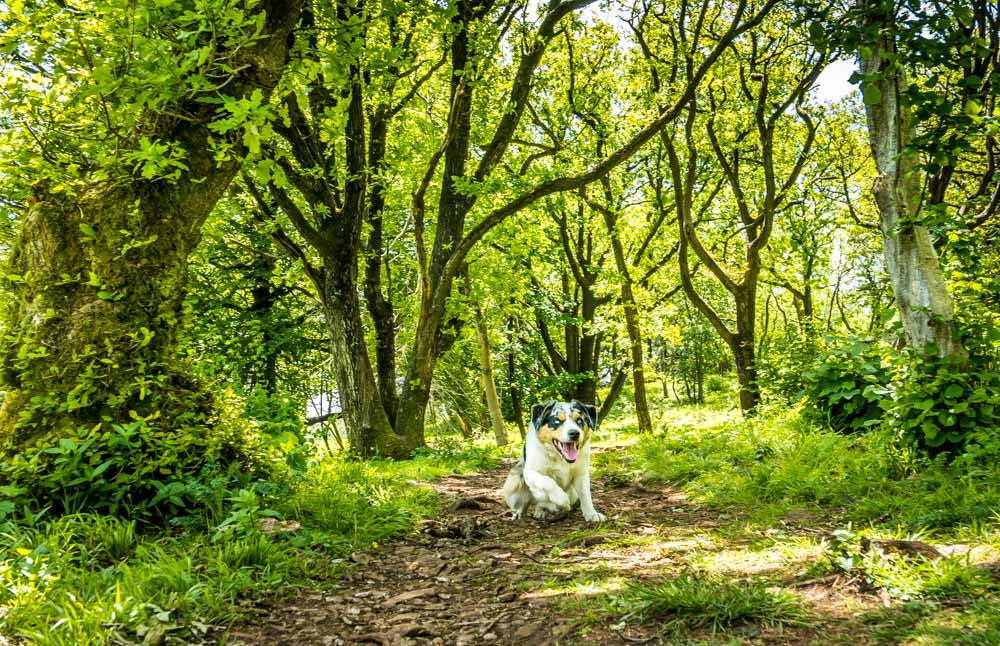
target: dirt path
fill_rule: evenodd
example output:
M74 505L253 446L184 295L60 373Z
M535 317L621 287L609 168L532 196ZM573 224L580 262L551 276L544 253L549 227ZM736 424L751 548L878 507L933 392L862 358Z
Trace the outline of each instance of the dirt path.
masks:
M256 626L240 626L229 632L228 642L247 645L282 644L331 646L352 643L463 645L486 644L643 643L652 636L641 626L614 631L586 623L573 606L573 597L589 591L573 579L590 567L621 568L632 578L655 573L657 564L666 560L661 552L642 549L642 544L616 542L617 537L653 535L689 524L691 511L670 487L651 489L595 479L593 488L596 507L612 519L601 526L587 525L577 509L561 520L546 522L532 520L512 521L499 493L510 463L492 471L466 476L445 477L431 484L443 496L446 512L424 523L419 534L384 546L368 555L333 591L306 591L276 608Z

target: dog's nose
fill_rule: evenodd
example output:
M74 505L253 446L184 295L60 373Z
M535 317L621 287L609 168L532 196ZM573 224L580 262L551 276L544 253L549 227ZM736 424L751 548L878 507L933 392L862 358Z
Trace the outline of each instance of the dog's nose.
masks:
M575 442L579 440L580 436L580 432L576 430L571 430L568 434L570 441Z

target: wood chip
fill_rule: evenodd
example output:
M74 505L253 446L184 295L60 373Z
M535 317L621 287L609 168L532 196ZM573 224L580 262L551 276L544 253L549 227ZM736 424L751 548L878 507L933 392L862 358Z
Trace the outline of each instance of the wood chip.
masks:
M382 602L381 606L384 608L390 608L401 603L422 597L433 595L438 592L438 588L425 588L401 593L389 598Z

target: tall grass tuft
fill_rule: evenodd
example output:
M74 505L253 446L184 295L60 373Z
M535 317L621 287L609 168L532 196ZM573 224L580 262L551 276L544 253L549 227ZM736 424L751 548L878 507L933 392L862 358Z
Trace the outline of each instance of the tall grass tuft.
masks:
M785 625L806 625L809 617L800 599L788 591L770 588L760 581L729 581L716 577L687 573L674 578L665 578L650 584L632 584L620 595L613 599L614 608L621 616L623 621L656 621L673 628L710 628L713 633L746 623L757 623L773 627Z

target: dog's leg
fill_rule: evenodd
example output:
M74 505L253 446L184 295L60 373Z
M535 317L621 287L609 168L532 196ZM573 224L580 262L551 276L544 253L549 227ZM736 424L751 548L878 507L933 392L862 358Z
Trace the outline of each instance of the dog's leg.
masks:
M523 464L519 463L511 470L508 476L503 489L503 494L508 506L512 509L514 519L521 519L526 513L532 500L532 494L525 482L523 475L524 471Z
M589 471L584 473L580 479L574 484L580 500L581 510L586 521L591 522L605 522L606 516L597 511L594 507L591 494L590 479Z
M565 491L569 499L571 509L575 507L579 502L579 496L578 492L579 488L574 481Z
M551 478L535 471L525 468L524 473L524 480L533 495L537 508L535 517L544 517L546 511L554 513L568 511L570 507L569 497L563 489Z

